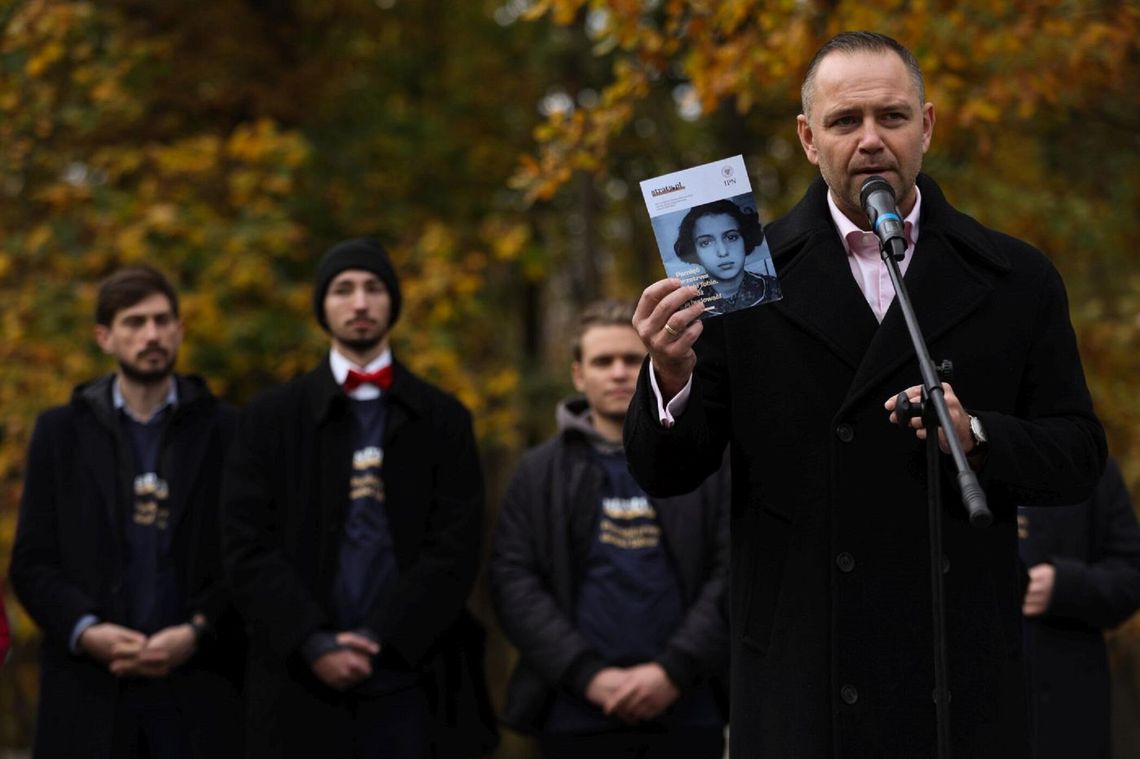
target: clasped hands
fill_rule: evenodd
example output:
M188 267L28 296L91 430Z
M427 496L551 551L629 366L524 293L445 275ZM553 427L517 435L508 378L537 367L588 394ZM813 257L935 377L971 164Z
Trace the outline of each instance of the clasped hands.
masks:
M197 647L197 640L192 626L188 623L165 628L149 636L135 630L112 623L96 623L85 629L78 640L79 649L106 666L109 672L118 677L137 677L156 678L165 676L192 656Z
M589 701L599 707L607 715L615 716L627 723L634 724L655 718L679 697L680 692L668 677L664 669L658 663L650 662L626 668L606 667L595 674L587 687L586 696Z
M335 640L340 647L318 657L312 662L311 667L314 673L325 685L336 690L343 691L370 677L372 673L372 658L380 653L381 647L379 643L358 633L346 631L337 634Z

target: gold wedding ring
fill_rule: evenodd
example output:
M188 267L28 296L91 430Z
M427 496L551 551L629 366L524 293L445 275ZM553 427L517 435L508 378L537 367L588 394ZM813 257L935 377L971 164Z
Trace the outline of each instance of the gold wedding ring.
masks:
M664 330L671 336L675 338L680 334L677 330L672 327L667 321L664 326Z

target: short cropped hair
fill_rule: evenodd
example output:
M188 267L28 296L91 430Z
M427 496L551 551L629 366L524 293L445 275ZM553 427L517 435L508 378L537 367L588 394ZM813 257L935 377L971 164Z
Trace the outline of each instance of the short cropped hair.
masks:
M815 80L818 68L823 59L833 52L840 52L850 54L862 52L894 52L900 57L909 70L917 91L920 105L925 103L925 91L923 74L915 57L905 46L887 35L868 31L849 31L838 34L823 45L815 54L808 67L801 88L801 108L804 115L810 117Z
M110 326L119 311L133 306L153 294L162 294L168 299L173 313L176 317L180 314L177 294L169 281L161 272L147 265L134 265L118 269L101 282L97 294L95 310L95 322L103 326Z
M606 299L593 302L586 306L580 314L571 344L574 361L582 360L582 337L591 327L606 326L623 326L632 328L632 322L635 306L632 302L618 299Z
M678 237L674 245L674 250L679 259L691 264L696 264L700 262L695 246L694 233L695 224L701 217L717 215L728 215L735 219L744 242L745 255L750 255L763 241L763 228L759 220L758 212L752 209L743 209L731 200L723 199L692 207L682 220L678 230Z

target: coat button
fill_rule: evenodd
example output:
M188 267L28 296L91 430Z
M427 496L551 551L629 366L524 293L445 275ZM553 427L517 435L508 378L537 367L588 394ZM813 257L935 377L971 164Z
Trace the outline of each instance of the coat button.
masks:
M855 567L855 559L849 552L840 552L836 558L836 564L840 571L846 573L850 573Z
M854 429L850 424L842 423L836 427L836 434L839 440L844 443L849 443L853 441L854 437Z
M849 705L854 705L858 700L858 690L852 685L846 684L841 687L840 694L843 701Z

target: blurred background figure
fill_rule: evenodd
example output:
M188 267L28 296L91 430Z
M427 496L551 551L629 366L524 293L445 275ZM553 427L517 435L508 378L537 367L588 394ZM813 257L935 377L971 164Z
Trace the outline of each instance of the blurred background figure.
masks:
M210 759L242 756L239 690L242 638L220 571L218 507L222 464L233 430L234 410L218 401L200 377L174 373L183 333L177 293L163 274L145 265L119 268L100 285L95 308L95 338L103 352L115 359L117 370L76 387L69 402L40 414L32 436L10 570L13 590L43 633L39 706L33 755L46 759Z
M671 498L652 498L636 484L628 468L622 440L622 427L646 351L631 324L633 305L622 301L600 301L584 308L573 343L572 377L579 396L558 404L558 434L523 456L503 501L494 541L490 576L495 604L503 629L521 655L508 685L504 722L515 730L538 735L543 759L640 757L644 759L717 759L723 754L728 643L723 603L728 559L728 488L727 465L690 493Z
M477 572L484 483L469 412L457 399L419 377L394 357L388 338L401 313L401 286L386 249L375 239L357 238L333 245L317 266L312 299L316 320L330 337L328 352L310 371L285 384L269 388L243 409L223 488L224 558L235 601L250 628L248 721L249 759L452 759L492 749L498 736L475 715L466 723L464 716L482 707L481 630L464 606Z
M1110 756L1110 693L1109 670L1103 631L1121 624L1140 607L1140 530L1117 462L1110 458L1094 496L1086 502L1067 507L1019 508L1018 521L1021 556L1030 576L1024 602L1026 655L1034 730L1034 759L1104 758Z

